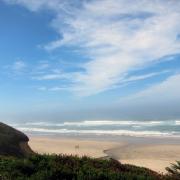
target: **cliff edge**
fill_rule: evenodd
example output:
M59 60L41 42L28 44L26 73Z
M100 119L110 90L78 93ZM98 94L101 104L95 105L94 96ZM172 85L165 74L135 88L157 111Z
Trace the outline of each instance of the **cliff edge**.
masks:
M16 156L21 157L28 156L28 155L33 153L33 152L29 146L28 144L29 138L23 133L5 124L0 122L0 155Z

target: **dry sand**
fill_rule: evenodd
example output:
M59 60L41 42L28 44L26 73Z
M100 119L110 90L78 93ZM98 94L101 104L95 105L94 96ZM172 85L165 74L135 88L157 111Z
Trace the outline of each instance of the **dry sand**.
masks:
M120 145L121 144L113 142L97 141L89 141L73 139L56 138L36 137L31 137L30 140L29 144L32 149L36 152L41 153L46 153L50 154L54 153L59 154L76 155L81 156L85 155L88 156L95 157L95 158L107 156L103 151L109 149L116 147Z
M59 154L76 155L81 156L85 155L97 158L100 157L108 156L118 160L122 163L126 163L149 168L156 171L165 173L165 167L170 166L170 163L177 161L175 160L180 160L180 145L171 145L163 144L159 145L155 144L148 145L142 144L130 144L126 143L102 141L97 140L89 141L76 139L62 138L37 137L36 137L31 137L29 144L34 151L40 153L47 153L51 154L54 153Z
M127 146L111 149L106 151L107 154L112 157L116 159L120 160L121 163L131 164L139 166L146 167L158 172L163 173L161 172L166 173L166 172L165 168L169 166L177 160L180 160L180 145L169 145L163 144L159 145L155 144L148 145L141 144L137 145L125 145Z

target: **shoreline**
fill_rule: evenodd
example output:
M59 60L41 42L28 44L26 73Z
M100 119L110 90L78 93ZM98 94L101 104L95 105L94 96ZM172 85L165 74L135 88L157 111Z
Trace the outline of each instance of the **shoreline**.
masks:
M177 160L180 160L180 143L179 139L171 140L173 139L155 139L150 138L122 137L111 139L113 137L91 137L73 136L75 137L69 136L45 136L29 135L30 140L29 143L30 147L36 152L41 154L45 153L50 154L58 154L75 155L82 156L86 155L95 158L112 158L117 160L124 164L130 164L134 165L148 168L161 173L166 173L165 167L171 166L169 165Z
M125 142L123 143L138 144L176 144L180 145L180 137L175 137L157 136L137 136L121 135L117 135L95 134L40 134L24 132L30 137L39 137L44 138L63 139L72 139L83 140L88 141L86 140L103 141L107 141L119 143Z

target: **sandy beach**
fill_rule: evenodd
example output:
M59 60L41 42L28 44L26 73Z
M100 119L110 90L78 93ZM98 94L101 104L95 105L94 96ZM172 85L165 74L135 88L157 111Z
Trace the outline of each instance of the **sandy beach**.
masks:
M119 160L122 163L131 164L135 165L149 168L153 170L162 173L160 172L166 173L166 172L165 168L169 166L177 160L180 160L180 145L176 145L162 144L159 145L155 144L146 145L142 144L134 145L127 144L126 146L116 148L107 150L106 152L109 156Z
M154 143L148 144L134 143L132 144L128 142L115 142L109 141L91 140L87 140L68 138L63 138L41 137L36 137L32 136L34 137L30 137L30 141L29 144L34 151L40 153L45 153L52 154L54 153L59 154L76 155L81 156L85 155L97 158L101 157L108 156L120 161L122 163L131 164L139 166L146 167L158 172L164 173L166 172L165 167L170 166L170 164L176 161L176 160L180 160L180 144L165 144L164 142L161 144Z
M106 150L111 149L115 147L123 146L123 142L122 144L113 142L97 141L92 140L94 141L89 140L85 141L86 140L72 139L57 138L37 137L31 137L30 140L29 144L34 151L40 153L44 153L53 154L51 153L62 154L72 155L85 156L83 155L90 156L96 158L107 156L107 154L103 151Z

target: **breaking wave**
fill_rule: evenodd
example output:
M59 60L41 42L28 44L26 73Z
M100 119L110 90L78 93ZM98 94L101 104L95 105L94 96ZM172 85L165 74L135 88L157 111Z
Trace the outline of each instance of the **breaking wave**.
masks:
M126 120L119 121L103 120L99 120L93 121L88 120L84 121L77 121L75 122L71 121L58 123L48 122L29 122L17 124L13 124L13 126L22 131L27 132L43 134L85 134L106 135L117 135L132 136L141 137L145 136L162 137L180 137L180 130L179 128L180 124L180 120L158 121L124 121Z
M172 136L176 137L180 137L180 135L178 135L174 132L169 132L151 131L137 131L119 130L78 130L60 129L52 129L34 128L17 128L20 130L26 132L36 132L47 133L64 134L70 133L71 134L88 134L105 135L114 135L129 136L142 137L146 136L153 137L172 137Z
M34 126L102 126L119 125L133 125L150 126L154 126L167 124L171 124L174 122L170 121L112 121L106 120L102 121L98 120L100 121L83 121L69 122L57 123L41 122L29 122L25 123L25 125ZM173 123L180 125L180 121L176 121ZM19 125L18 123L17 126Z

